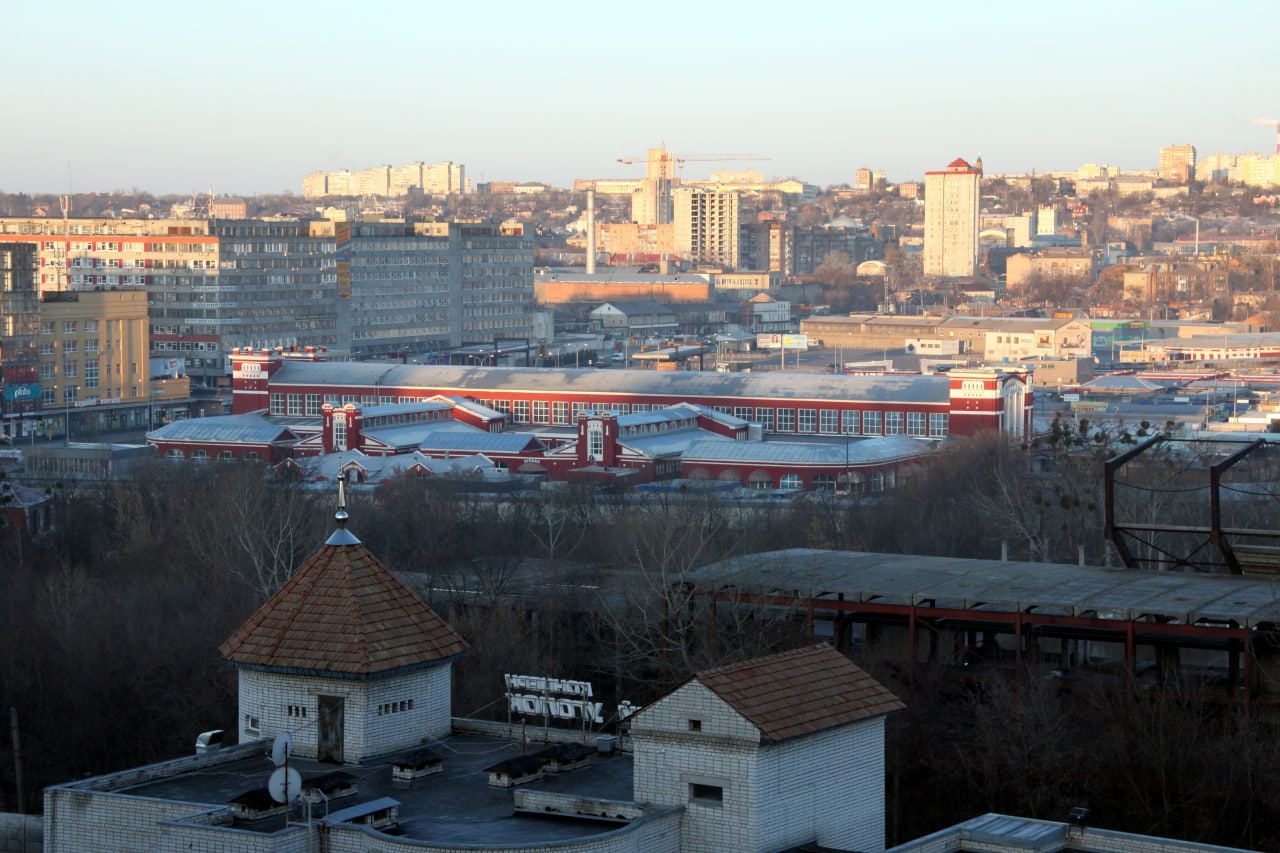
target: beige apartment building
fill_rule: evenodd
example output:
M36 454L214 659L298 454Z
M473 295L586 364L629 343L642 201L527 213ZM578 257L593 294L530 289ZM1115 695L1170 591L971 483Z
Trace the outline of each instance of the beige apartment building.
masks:
M695 263L711 263L733 268L739 267L739 195L734 192L725 193L709 192L681 187L673 193L674 221L674 244L676 253Z
M44 293L40 306L40 377L43 407L66 403L147 401L149 372L148 303L146 290L56 291Z
M1158 176L1161 180L1173 183L1187 183L1195 176L1196 150L1193 145L1175 145L1159 149Z
M1011 255L1007 260L1006 285L1013 288L1024 286L1034 275L1045 278L1054 277L1078 278L1083 283L1090 283L1095 279L1097 271L1095 255L1089 250L1051 249L1036 253L1023 253Z
M956 278L971 277L976 274L978 263L978 245L981 160L975 166L958 157L942 171L930 172L925 174L925 215L923 269L925 276Z
M426 164L421 161L397 167L385 165L356 172L341 170L332 172L318 171L306 175L303 180L303 196L308 199L321 198L327 196L371 196L395 197L418 191L431 195L460 194L469 192L469 185L465 175L465 166L448 161L436 164Z
M597 251L610 256L620 256L624 262L645 255L671 256L675 253L674 240L674 226L669 224L610 223L596 224L597 240Z

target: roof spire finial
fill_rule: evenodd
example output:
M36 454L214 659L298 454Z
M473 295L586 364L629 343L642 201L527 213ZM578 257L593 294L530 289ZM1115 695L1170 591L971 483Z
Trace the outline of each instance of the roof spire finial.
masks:
M338 488L338 508L334 516L337 527L326 542L327 545L350 545L359 544L359 540L351 532L346 529L346 524L349 518L346 508L346 486L349 474L348 472L342 472L337 476Z
M338 488L338 508L335 514L335 520L339 528L344 528L349 517L346 511L346 499L345 488L347 477L347 472L342 472L337 476Z

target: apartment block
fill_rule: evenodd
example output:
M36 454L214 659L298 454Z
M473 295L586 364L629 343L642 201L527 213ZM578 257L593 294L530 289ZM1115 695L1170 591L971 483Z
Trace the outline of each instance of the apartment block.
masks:
M958 157L942 171L930 172L925 174L925 223L923 269L925 276L946 277L970 277L976 274L978 263L978 235L981 165L973 166Z
M307 174L303 180L303 197L310 199L328 196L361 196L370 195L388 197L402 196L412 192L420 192L431 195L460 194L469 192L464 165L447 161L436 164L426 164L421 161L397 167L385 165L356 172L341 170L332 172L318 171Z
M228 383L227 355L233 347L322 346L366 357L532 335L533 287L533 247L522 226L473 223L351 223L287 220L124 220L84 219L68 221L0 218L0 248L31 243L37 252L35 285L42 291L144 290L149 306L151 356L182 359L187 374L211 386Z
M1175 145L1159 149L1158 174L1159 179L1167 182L1184 184L1189 182L1195 176L1196 150L1193 145Z
M673 193L675 235L674 239L676 253L696 263L718 264L735 268L739 266L739 197L737 193L721 193L682 188Z
M619 258L621 263L628 263L642 259L649 260L650 256L669 257L674 254L674 228L672 224L648 225L634 223L602 223L596 225L597 241L597 251L613 258Z

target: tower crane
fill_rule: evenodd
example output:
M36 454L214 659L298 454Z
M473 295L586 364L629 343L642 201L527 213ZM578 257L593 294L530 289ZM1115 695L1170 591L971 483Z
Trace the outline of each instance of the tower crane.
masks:
M681 156L667 151L663 148L651 150L648 154L627 156L617 158L617 162L629 165L637 163L644 163L651 166L655 164L661 166L672 162L682 168L686 162L745 161L760 161L771 160L771 156L755 154L690 154Z

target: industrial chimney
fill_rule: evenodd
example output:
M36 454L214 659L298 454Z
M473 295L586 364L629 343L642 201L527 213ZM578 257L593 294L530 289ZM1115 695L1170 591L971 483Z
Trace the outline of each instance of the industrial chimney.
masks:
M594 210L594 194L593 190L587 190L587 228L588 232L587 239L586 271L587 275L594 275L596 271L596 234Z

